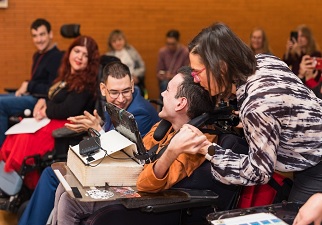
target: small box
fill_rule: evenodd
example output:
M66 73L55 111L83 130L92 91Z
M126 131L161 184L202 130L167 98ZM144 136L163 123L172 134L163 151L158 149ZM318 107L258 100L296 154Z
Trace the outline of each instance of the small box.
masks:
M67 159L67 165L71 171L83 186L104 186L106 182L110 186L135 186L138 177L144 166L134 157L133 152L136 152L136 145L115 130L111 130L100 137L101 144L102 148L106 150L106 154L102 149L97 153L91 156L81 156L79 152L79 145L70 147Z

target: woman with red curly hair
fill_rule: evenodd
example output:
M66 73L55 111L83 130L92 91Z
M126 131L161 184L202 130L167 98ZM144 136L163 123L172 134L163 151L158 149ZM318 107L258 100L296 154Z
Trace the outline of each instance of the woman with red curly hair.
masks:
M8 135L0 151L0 159L5 161L5 171L20 170L24 157L37 154L43 155L54 148L54 139L52 136L52 131L58 128L63 127L66 122L68 117L75 116L82 114L85 110L90 112L93 111L96 98L96 94L98 86L97 81L97 77L99 65L99 55L98 46L94 39L88 36L79 36L70 46L63 58L61 65L59 69L58 76L49 90L47 99L40 98L33 109L33 117L37 120L41 120L48 117L50 120L49 124L34 133L28 134L20 134ZM40 175L33 173L28 173L24 181L28 188L34 189Z

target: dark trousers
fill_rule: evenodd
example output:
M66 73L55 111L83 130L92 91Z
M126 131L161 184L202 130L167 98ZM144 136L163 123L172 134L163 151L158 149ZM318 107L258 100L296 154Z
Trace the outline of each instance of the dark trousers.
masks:
M289 201L294 202L301 202L303 203L307 201L309 197L310 197L314 194L320 192L322 192L322 161L315 166L307 169L303 171L294 172L294 177L293 184L289 198Z

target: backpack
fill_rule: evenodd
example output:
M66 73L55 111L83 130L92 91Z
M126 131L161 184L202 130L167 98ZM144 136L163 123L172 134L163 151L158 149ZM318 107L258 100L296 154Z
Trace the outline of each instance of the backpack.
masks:
M285 200L287 201L290 193L293 182L290 178L286 177L281 174L274 172L272 178L267 184L251 186L244 186L241 192L239 202L238 200L237 208L247 208L257 206L269 205L271 204L280 203Z

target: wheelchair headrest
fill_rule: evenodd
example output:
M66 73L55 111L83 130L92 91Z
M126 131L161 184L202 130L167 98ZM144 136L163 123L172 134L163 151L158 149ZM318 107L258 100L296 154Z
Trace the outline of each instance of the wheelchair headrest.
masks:
M66 25L62 25L60 31L61 35L66 38L75 38L79 36L80 36L80 24L64 24Z

